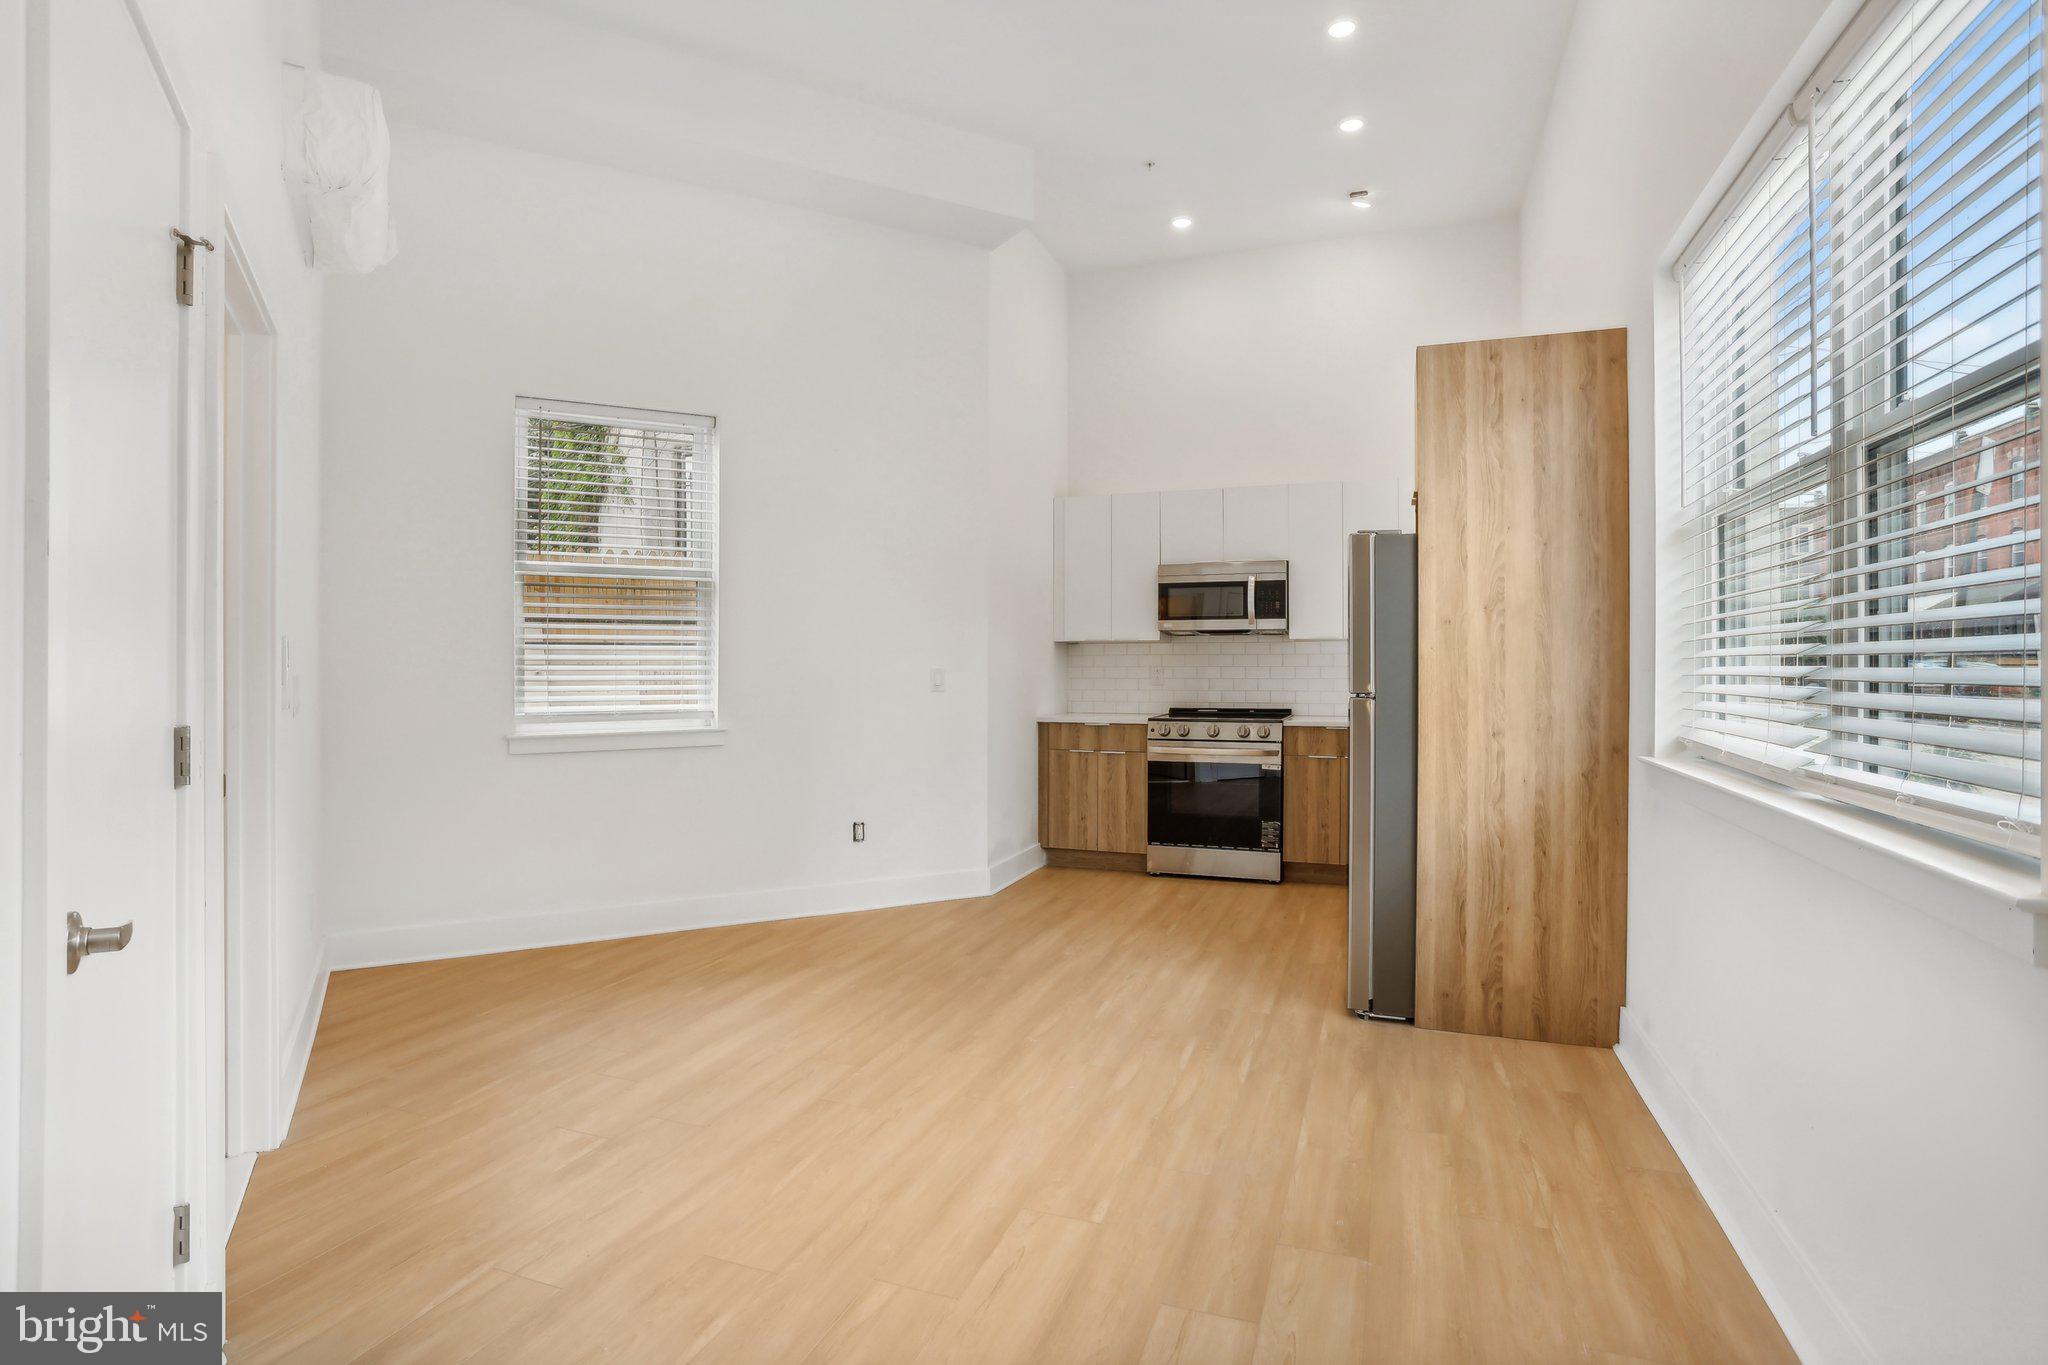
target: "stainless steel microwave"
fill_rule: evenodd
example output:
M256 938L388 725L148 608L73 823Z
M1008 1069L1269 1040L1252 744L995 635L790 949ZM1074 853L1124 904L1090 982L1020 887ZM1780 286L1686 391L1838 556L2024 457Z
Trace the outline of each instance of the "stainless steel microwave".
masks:
M1161 565L1157 571L1158 629L1165 634L1286 634L1288 629L1288 566L1286 561L1244 561Z

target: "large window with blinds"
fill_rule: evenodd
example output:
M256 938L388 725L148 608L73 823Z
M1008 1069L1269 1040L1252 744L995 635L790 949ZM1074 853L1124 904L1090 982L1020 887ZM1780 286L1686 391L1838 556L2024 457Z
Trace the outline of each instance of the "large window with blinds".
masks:
M518 727L529 730L714 725L717 704L717 442L713 418L520 397L515 408L515 710Z
M1686 540L1681 578L1688 692L1683 741L1708 755L1784 783L2026 854L2037 849L2041 794L2040 316L2042 0L1874 0L1875 14L1816 80L1680 266L1681 410Z

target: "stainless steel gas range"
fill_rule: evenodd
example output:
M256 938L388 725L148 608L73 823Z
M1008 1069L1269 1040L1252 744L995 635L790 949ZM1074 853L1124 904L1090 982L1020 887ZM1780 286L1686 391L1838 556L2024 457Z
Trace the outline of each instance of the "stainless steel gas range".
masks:
M1148 872L1279 882L1282 876L1283 722L1292 712L1287 708L1174 707L1148 721Z

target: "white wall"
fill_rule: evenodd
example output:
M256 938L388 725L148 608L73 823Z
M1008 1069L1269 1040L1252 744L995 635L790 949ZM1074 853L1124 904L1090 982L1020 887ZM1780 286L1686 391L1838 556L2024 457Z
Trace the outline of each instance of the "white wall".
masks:
M1930 878L1849 880L1833 870L1843 847L1794 820L1745 814L1745 804L1639 762L1632 771L1629 960L1623 1055L1798 1346L1811 1360L1988 1361L2039 1359L2048 1321L2048 972L1985 939L2024 939L1991 898ZM1729 175L1790 85L1812 65L1854 5L1813 0L1581 0L1522 223L1523 323L1532 333L1624 325L1630 329L1632 469L1632 704L1635 753L1652 752L1659 701L1655 563L1660 430L1672 420L1656 372L1658 268L1712 177Z
M1070 281L1071 491L1081 493L1354 480L1391 468L1413 490L1415 348L1424 344L1511 335L1519 331L1518 237L1514 221L1503 220L1406 233L1389 233L1079 274Z
M1037 844L1036 717L1060 708L1062 684L1052 601L1051 500L1065 489L1068 432L1067 275L1033 234L1024 231L990 254L988 315L990 560L989 567L988 863L1004 878L1030 869Z
M987 885L989 298L988 254L965 245L515 150L401 123L393 128L401 253L373 276L333 281L328 298L322 606L327 688L324 893L339 962L351 963L973 893ZM709 413L719 418L722 460L721 748L508 755L512 700L512 401L522 394ZM947 691L930 691L930 669L946 669Z

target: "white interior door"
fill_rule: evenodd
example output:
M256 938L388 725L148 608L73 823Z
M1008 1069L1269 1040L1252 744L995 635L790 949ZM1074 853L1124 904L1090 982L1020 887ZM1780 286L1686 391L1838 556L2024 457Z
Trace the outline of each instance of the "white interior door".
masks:
M181 334L171 229L181 223L184 123L160 80L148 43L122 0L47 0L47 211L47 552L41 587L40 689L31 687L32 775L43 821L29 844L34 988L30 1042L42 1065L28 1087L28 1273L38 1286L64 1290L165 1288L173 1284L170 1220L176 1169L178 799L172 783L172 728L178 722ZM96 928L134 923L130 944L66 971L65 920L71 911Z

